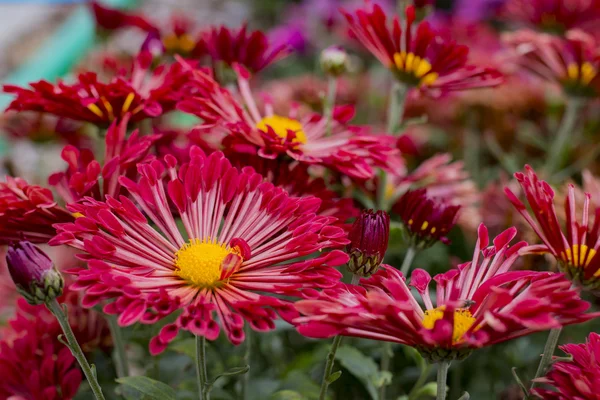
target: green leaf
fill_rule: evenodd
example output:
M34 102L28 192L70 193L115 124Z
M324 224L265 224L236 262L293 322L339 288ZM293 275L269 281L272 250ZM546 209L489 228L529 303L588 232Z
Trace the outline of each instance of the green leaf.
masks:
M336 359L338 359L341 365L345 368L355 377L362 382L364 386L373 400L377 400L377 390L374 381L379 375L379 371L378 367L372 359L366 356L357 349L349 346L341 346L336 353Z
M332 384L334 382L339 379L342 374L342 372L341 370L333 373L328 377L326 381L328 384Z
M147 396L151 399L162 400L176 400L176 393L173 388L162 382L143 376L131 376L122 378L116 379L117 382L125 386L133 388Z
M435 382L429 382L417 390L414 395L414 399L418 399L424 396L432 397L436 397L437 393L437 383Z
M462 396L457 400L469 400L470 398L470 396L468 392L463 392Z
M196 358L196 349L195 338L185 338L187 339L178 340L170 344L168 349L177 353L186 355L193 360L197 359Z
M284 390L274 393L270 398L270 400L306 400L306 397L305 397L301 394L295 391L289 390Z

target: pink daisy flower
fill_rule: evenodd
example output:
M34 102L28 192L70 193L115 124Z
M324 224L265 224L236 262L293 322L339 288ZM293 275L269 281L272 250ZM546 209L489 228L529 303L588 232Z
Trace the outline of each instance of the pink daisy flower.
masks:
M406 10L406 28L404 29L398 16L393 16L390 27L386 14L380 6L365 0L365 6L353 13L343 12L352 33L383 65L392 71L398 80L409 86L418 88L424 92L435 95L444 92L496 86L503 82L503 75L495 69L478 67L468 64L468 47L440 37L433 29L427 21L419 23L413 30L415 19L415 7L410 5Z
M430 295L429 286L432 279L426 271L417 268L412 274L409 286L403 275L391 266L384 267L370 278L361 280L361 286L342 285L323 291L317 299L303 300L296 303L296 307L304 316L295 320L299 332L305 336L321 338L343 335L400 343L414 347L430 360L436 362L461 359L469 355L474 349L505 341L532 333L588 320L598 315L584 312L591 306L580 298L578 290L571 287L571 283L560 274L529 271L510 271L519 251L526 243L521 241L509 248L509 244L516 234L516 229L510 228L494 239L493 245L489 246L487 229L482 224L472 260L433 278L436 284L435 301ZM408 286L415 288L423 301L417 301Z
M555 193L548 183L539 179L534 170L527 165L524 173L516 173L515 177L521 186L532 211L531 215L524 203L507 187L505 193L514 206L540 238L543 244L529 246L526 250L531 253L550 253L557 259L559 269L575 282L585 288L594 291L600 289L600 256L597 252L600 248L600 208L591 208L595 219L592 225L590 213L590 195L586 194L581 213L581 223L577 219L577 209L575 195L575 187L570 183L565 204L566 221L565 222L566 234L564 233L555 208L554 201Z
M73 271L77 276L76 288L84 291L83 305L90 307L104 300L116 299L104 307L105 312L118 315L119 325L126 326L138 322L150 324L178 310L182 311L173 323L167 324L151 342L150 349L153 354L161 352L181 329L214 341L222 328L231 342L237 345L244 340L244 319L257 331L273 330L277 314L288 321L297 315L288 301L271 295L302 296L305 292L314 295L315 289L337 285L341 274L332 267L344 264L349 258L341 250L333 250L302 261L291 261L348 243L343 230L331 225L336 218L315 215L321 201L313 197L295 198L264 180L260 174L236 170L220 152L205 156L198 147L191 149L189 162L178 166L174 157L167 155L163 160L138 165L140 177L136 183L123 176L119 181L135 202L124 196L117 198L107 196L105 203L89 198L70 206L71 210L83 215L72 223L56 225L59 232L51 244L67 244L87 252L88 268ZM178 226L176 218L181 219L182 230Z
M293 109L288 116L276 115L268 99L262 114L253 97L248 80L250 74L239 65L236 68L238 75L239 89L243 103L239 103L229 91L218 84L210 75L198 70L194 71L194 78L190 85L192 93L178 104L179 110L199 116L204 122L200 128L225 136L223 141L224 147L240 153L257 154L262 157L270 159L286 156L301 162L320 164L358 179L368 179L374 176L375 167L390 169L402 164L392 137L365 134L363 128L348 125L347 122L353 117L354 111L352 107L337 107L330 125L332 134L328 134L327 120L318 114L311 114L301 118Z
M585 343L579 344L566 344L559 347L563 352L572 357L572 361L561 361L553 363L550 368L545 377L537 379L536 382L542 383L552 386L552 389L546 388L537 388L533 390L534 395L546 400L597 400L599 395L600 385L600 335L592 331Z

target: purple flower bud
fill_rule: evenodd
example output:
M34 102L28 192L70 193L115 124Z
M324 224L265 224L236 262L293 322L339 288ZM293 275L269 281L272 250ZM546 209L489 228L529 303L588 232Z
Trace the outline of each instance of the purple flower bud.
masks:
M388 246L390 219L388 214L383 211L366 210L361 212L361 215L357 218L352 227L348 237L351 242L347 246L347 253L351 256L348 265L348 269L354 274L364 277L368 277L376 271L382 262Z
M44 304L62 294L64 283L63 279L48 256L40 249L28 241L23 241L16 244L9 246L6 257L9 273L19 292L30 304Z

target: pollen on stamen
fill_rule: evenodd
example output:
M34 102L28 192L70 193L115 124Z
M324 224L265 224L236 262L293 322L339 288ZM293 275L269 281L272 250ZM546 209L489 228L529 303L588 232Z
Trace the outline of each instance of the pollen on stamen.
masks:
M222 271L222 263L229 254L237 254L236 250L232 249L228 246L208 238L203 240L197 239L193 239L188 243L184 244L175 254L175 272L178 276L194 286L203 287L212 286L220 280Z
M472 326L475 322L475 319L469 310L462 308L454 310L454 324L452 338L454 344L458 343L464 335ZM434 328L436 321L443 319L445 306L441 306L430 310L425 311L425 315L422 322L423 327L430 330Z
M264 118L256 124L256 128L264 132L268 132L270 127L279 138L286 139L288 136L288 132L292 131L295 135L292 141L294 143L299 143L304 144L307 142L307 138L301 123L297 120L277 115L272 115Z

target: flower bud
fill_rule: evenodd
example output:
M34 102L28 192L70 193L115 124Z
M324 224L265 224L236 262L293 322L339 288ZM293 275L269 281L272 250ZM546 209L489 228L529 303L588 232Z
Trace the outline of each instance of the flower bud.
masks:
M368 277L376 271L382 262L388 245L390 221L389 215L383 211L366 210L361 212L360 216L355 221L350 231L349 236L350 244L347 245L347 252L350 257L348 264L349 271L356 275L363 277Z
M40 249L28 241L23 241L13 245L9 246L6 257L9 273L19 292L30 304L44 304L62 294L64 282L61 276L48 256Z
M323 71L328 75L337 77L345 73L348 69L349 63L349 59L348 55L344 49L340 47L336 46L331 46L321 52L320 60L320 64Z

